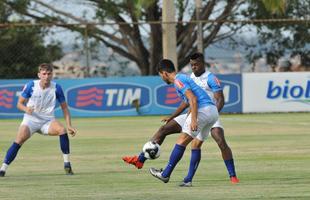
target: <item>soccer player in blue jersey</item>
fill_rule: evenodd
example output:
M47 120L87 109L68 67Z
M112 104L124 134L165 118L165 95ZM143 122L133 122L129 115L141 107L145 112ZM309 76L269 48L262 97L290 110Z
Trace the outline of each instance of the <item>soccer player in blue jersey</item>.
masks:
M60 142L60 147L63 154L65 174L69 175L73 175L73 173L68 155L70 154L68 133L73 136L76 134L76 130L72 127L70 114L63 91L60 85L52 81L53 73L53 65L44 63L39 66L38 73L39 80L30 81L30 82L26 84L18 100L17 108L25 113L17 134L16 139L8 150L0 170L0 176L4 177L8 167L15 158L21 146L36 132L40 133L44 135L59 136ZM60 104L61 108L63 112L66 123L66 128L58 121L55 119L54 112L57 100Z
M205 90L200 87L189 77L183 74L177 74L173 62L167 59L160 60L160 62L157 69L162 79L168 84L173 84L178 94L181 98L183 102L189 106L189 111L182 127L182 130L178 138L175 146L172 152L168 163L164 170L154 169L156 168L150 168L150 173L155 177L166 183L168 182L171 174L184 153L186 147L190 142L192 148L190 165L187 177L188 182L182 182L182 186L190 186L194 175L198 167L201 157L201 147L212 126L218 119L218 112L217 108Z
M190 63L192 68L192 72L191 77L195 82L198 85L206 91L209 95L214 100L219 112L223 108L224 104L224 97L223 93L222 88L219 81L215 75L210 72L206 71L205 67L204 58L203 54L199 53L195 53L190 56ZM221 151L223 159L229 175L231 183L235 184L239 182L239 180L236 175L234 161L231 149L228 145L225 139L224 133L224 129L219 119L211 128L211 134L214 139L217 143ZM187 107L186 103L182 103L175 113L170 116L163 119L166 124L159 128L159 129L154 135L151 140L161 145L167 135L176 133L180 133L183 125L186 118L186 114L181 114ZM139 156L127 156L123 157L123 160L128 163L133 165L139 169L142 168L144 163L147 159L142 151ZM189 181L185 176L184 182Z

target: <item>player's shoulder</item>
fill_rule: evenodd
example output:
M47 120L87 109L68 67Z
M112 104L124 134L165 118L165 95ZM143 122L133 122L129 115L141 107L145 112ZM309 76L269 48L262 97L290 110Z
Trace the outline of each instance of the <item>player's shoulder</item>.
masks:
M34 87L35 83L35 80L30 80L32 81L28 81L25 85L24 84L23 91L28 90Z

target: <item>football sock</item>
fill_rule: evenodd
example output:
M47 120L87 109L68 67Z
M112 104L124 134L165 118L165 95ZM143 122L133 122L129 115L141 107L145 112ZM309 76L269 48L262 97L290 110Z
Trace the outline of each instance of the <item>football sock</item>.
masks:
M3 163L0 169L0 171L6 171L8 167L9 166L5 163Z
M162 176L165 177L170 177L171 174L173 170L179 161L182 157L186 148L187 147L176 144L172 152L171 153L169 161L166 167L162 173Z
M19 149L20 149L21 145L20 145L15 142L14 142L8 150L6 156L4 160L4 163L8 165L14 160L17 154Z
M184 179L184 183L191 182L196 171L200 162L201 158L201 149L192 149L191 153L191 157L189 169L188 174Z
M235 176L236 176L235 168L234 164L234 160L232 159L228 160L224 160L226 167L230 177Z
M144 154L145 153L141 152L138 157L138 161L142 163L144 163L147 159L144 155Z
M61 152L62 150L63 154L69 154L70 152L69 145L69 141L68 134L66 133L64 134L59 136L60 142Z
M69 163L69 161L70 163L69 154L63 154L64 163Z

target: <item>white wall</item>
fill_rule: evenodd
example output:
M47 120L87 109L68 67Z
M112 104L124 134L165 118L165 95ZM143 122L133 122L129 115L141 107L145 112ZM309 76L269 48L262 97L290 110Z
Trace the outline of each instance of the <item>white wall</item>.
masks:
M251 112L285 112L310 111L310 72L286 72L282 73L244 73L242 76L242 83L243 111L244 113Z

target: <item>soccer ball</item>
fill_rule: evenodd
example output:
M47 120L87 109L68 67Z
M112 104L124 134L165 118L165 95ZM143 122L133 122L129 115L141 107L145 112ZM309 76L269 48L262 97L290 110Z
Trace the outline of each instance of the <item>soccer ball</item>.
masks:
M159 157L160 155L160 145L154 142L150 141L146 143L143 147L144 156L149 159L155 159Z

